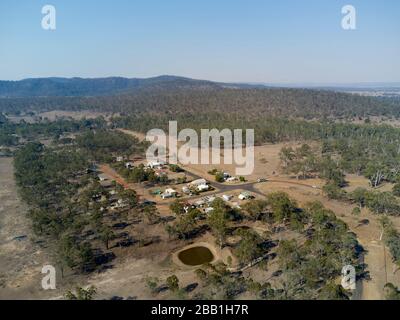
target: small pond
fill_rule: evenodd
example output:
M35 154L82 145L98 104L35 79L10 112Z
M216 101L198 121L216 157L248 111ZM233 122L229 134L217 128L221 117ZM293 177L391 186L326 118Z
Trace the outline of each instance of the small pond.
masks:
M181 251L178 255L179 260L186 265L190 266L194 266L201 265L203 264L212 262L214 260L214 256L211 251L207 248L202 246L197 246L199 247L194 247Z

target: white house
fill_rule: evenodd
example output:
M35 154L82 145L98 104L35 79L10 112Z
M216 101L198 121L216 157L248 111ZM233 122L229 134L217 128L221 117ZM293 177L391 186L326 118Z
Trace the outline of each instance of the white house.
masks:
M105 181L109 180L109 177L107 175L103 174L99 174L98 177L100 181Z
M222 195L222 199L225 201L230 201L232 198L232 196L230 195Z
M189 183L189 186L196 187L200 185L205 185L207 184L207 180L203 179L199 179L195 180Z
M208 191L210 187L208 186L210 185L205 184L201 184L197 186L197 190L201 192Z
M225 180L228 182L234 182L238 181L238 178L236 177L230 177Z
M148 163L148 167L152 168L152 169L164 167L163 166L167 164L163 161L159 160L155 161L151 161Z
M122 156L117 156L116 159L117 162L122 162L124 159L124 157Z
M161 194L162 199L173 198L171 197L176 197L177 193L177 191L171 188L169 188L165 190L163 194Z

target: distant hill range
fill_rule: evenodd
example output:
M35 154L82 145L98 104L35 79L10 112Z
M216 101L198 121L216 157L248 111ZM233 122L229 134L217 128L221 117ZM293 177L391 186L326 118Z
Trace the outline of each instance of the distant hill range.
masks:
M339 84L330 85L324 84L301 84L237 83L225 83L203 80L199 80L176 76L165 75L161 76L148 78L128 78L118 77L96 78L64 78L58 77L25 79L18 81L0 81L0 98L37 97L84 97L107 96L121 94L128 94L148 90L155 91L159 90L164 91L192 89L203 90L215 90L227 88L236 89L279 88L291 88L334 91L340 92L355 93L367 96L396 96L400 95L400 83L385 83Z
M30 79L18 81L0 81L0 112L19 113L59 110L73 111L78 110L88 110L129 115L137 115L147 113L167 116L186 115L190 118L209 119L211 114L218 114L217 118L221 117L234 119L245 117L255 119L262 117L292 117L309 119L344 118L379 116L400 118L400 98L394 94L396 89L391 87L388 92L380 87L376 89L370 87L363 90L358 87L345 88L339 87L299 87L295 88L279 87L267 84L241 84L223 83L172 76L161 76L145 79L135 78L131 79L118 77L87 79L81 78L52 78Z
M174 76L159 76L157 77L143 79L139 78L107 77L109 78L59 78L55 77L49 78L42 78L26 79L18 81L0 81L0 97L14 98L17 97L78 97L91 96L101 96L131 93L141 90L158 90L195 89L205 90L203 89L239 88L247 88L266 87L263 85L239 84L220 83Z

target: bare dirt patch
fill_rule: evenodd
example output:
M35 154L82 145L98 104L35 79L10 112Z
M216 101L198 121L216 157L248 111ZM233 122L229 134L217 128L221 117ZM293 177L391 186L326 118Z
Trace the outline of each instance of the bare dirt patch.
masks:
M79 120L84 118L89 119L93 119L102 116L106 118L106 119L112 116L112 114L105 113L92 111L66 111L54 110L56 111L52 111L40 113L36 116L49 119L50 121L54 121L58 119L65 118L70 118L75 120Z

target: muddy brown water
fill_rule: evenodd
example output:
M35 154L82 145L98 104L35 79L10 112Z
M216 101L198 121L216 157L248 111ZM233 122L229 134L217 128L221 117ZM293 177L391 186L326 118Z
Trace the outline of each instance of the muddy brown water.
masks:
M186 265L191 266L196 266L211 262L214 260L214 256L211 251L207 248L202 246L197 246L199 247L194 247L181 251L178 255L179 260Z

